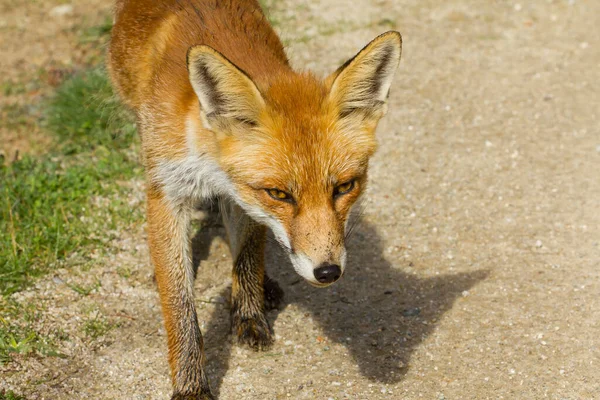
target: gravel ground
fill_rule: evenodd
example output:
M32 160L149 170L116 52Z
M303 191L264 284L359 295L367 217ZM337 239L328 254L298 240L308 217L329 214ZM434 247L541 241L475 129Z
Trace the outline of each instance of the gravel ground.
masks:
M269 249L268 268L286 291L286 308L269 314L278 338L273 350L261 354L231 344L228 332L229 255L220 225L208 221L194 239L199 270L196 282L198 315L205 338L211 383L220 399L595 399L600 397L600 179L600 121L598 115L600 103L600 2L590 0L515 2L405 0L304 2L284 0L274 10L294 64L324 73L331 70L382 31L396 27L404 36L404 54L390 100L390 111L378 129L380 149L372 161L371 184L365 214L349 245L349 265L342 281L323 291L302 283L276 248ZM46 308L39 322L43 326L61 326L70 336L60 349L67 357L26 358L2 367L0 386L25 394L28 399L167 399L170 392L165 336L142 226L138 231L122 233L114 256L101 260L89 271L60 270L14 298L36 302ZM98 314L115 328L96 341L81 334L82 322ZM98 278L102 286L85 298L71 290L65 283L91 284Z

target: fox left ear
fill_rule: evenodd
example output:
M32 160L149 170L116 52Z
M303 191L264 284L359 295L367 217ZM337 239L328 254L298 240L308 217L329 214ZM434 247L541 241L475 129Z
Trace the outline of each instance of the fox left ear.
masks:
M208 128L221 128L227 125L239 123L254 124L258 114L264 105L264 101L257 87L250 77L221 54L207 45L200 45L190 48L187 54L187 63L190 82L199 100L204 118Z
M402 47L402 39L400 33L393 30L377 37L365 47L353 58L348 61L328 78L331 83L330 98L337 106L341 117L351 114L357 111L370 115L383 116L387 110L386 103L391 85L400 60Z

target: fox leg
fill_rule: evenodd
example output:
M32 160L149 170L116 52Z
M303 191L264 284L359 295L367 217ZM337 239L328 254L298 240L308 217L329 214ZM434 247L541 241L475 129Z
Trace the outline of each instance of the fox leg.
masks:
M168 339L169 361L174 390L172 400L213 400L204 368L203 339L199 328L194 304L193 285L193 272L191 258L191 245L188 231L191 209L185 206L173 206L159 190L150 188L148 192L148 229L150 253L156 272L156 277Z
M221 210L228 235L234 264L232 274L232 302L231 313L232 331L237 337L239 343L246 344L256 350L263 350L269 348L273 342L272 332L265 314L266 306L277 307L283 295L282 291L276 281L272 280L265 275L264 256L266 237L266 228L260 225L247 216L240 207L224 199L221 203Z

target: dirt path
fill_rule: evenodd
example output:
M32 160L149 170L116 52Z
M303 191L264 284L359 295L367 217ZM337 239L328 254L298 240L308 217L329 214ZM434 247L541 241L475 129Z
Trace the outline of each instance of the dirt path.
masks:
M230 258L221 227L212 223L194 239L199 270L196 282L198 315L205 336L211 384L221 399L595 399L600 391L600 181L597 174L600 163L600 30L597 26L600 3L590 0L531 2L492 2L413 0L298 2L280 1L275 13L295 64L329 72L380 32L395 27L404 35L403 61L391 97L390 112L379 128L380 149L373 161L369 201L363 223L352 237L347 275L331 289L317 290L299 281L288 262L269 249L269 269L286 291L286 309L270 315L278 340L271 352L257 353L229 344L227 299ZM69 338L60 349L67 357L27 358L4 368L0 385L26 395L28 399L167 399L169 392L165 339L143 231L123 233L117 254L87 271L59 271L15 298L33 300L45 308L39 324L62 327ZM116 327L96 341L85 337L80 328L91 317ZM102 286L86 297L73 292L65 283L93 284L97 278Z

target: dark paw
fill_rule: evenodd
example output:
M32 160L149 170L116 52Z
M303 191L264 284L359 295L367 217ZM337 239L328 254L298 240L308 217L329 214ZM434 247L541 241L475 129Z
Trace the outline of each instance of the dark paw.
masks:
M188 394L174 393L171 398L171 400L215 400L215 396L214 398L210 393L206 394Z
M279 309L283 302L284 292L276 281L271 279L267 276L265 276L264 287L264 305L266 310Z
M261 351L269 349L272 345L274 341L271 329L266 319L262 316L255 318L242 318L233 316L233 320L232 329L233 333L237 338L238 344L245 344L257 351Z

